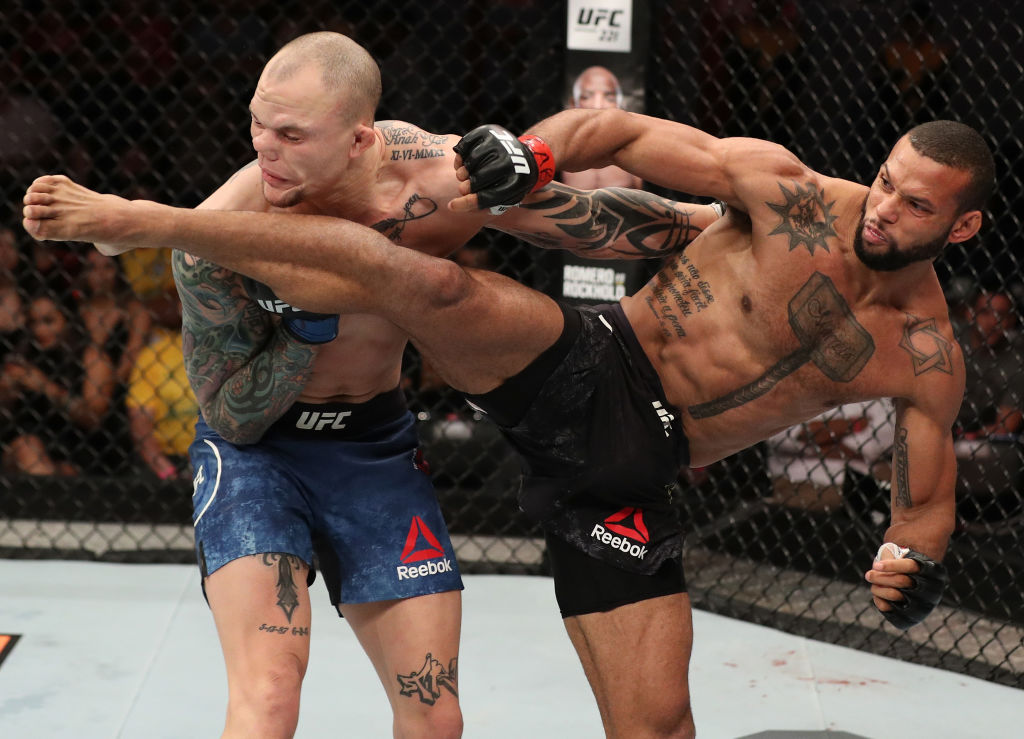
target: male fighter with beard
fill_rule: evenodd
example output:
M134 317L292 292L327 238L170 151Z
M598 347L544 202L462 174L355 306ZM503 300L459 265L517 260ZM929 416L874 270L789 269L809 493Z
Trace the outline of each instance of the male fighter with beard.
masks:
M534 128L566 171L616 164L659 185L724 200L730 209L634 296L603 307L570 307L495 273L470 269L393 245L373 230L333 217L192 211L94 193L60 176L39 178L25 195L24 226L37 239L93 241L107 253L169 244L266 283L283 299L315 311L378 314L402 328L447 381L496 422L525 460L521 506L544 525L559 606L611 737L689 737L695 732L687 684L693 627L681 562L681 526L670 494L680 465L707 465L840 404L889 396L896 405L891 524L867 577L876 607L899 629L920 622L940 600L946 577L941 561L953 529L955 466L951 430L964 390L964 366L932 261L946 243L963 242L976 234L995 178L992 153L976 130L947 120L921 124L899 139L869 186L816 173L779 145L745 137L720 139L692 127L626 112L574 110L558 114ZM511 205L532 189L537 175L518 175L504 129L484 125L459 143L463 196L449 206L458 212Z

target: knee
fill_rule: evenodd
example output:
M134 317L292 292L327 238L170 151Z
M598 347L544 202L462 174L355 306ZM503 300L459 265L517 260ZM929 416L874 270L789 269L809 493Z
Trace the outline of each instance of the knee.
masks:
M695 735L695 726L688 693L679 695L667 696L649 713L649 719L651 723L651 736L664 737L674 739L692 739Z
M430 297L433 309L443 309L457 306L466 301L470 296L475 283L469 272L453 261L446 259L432 261L428 274L421 275L428 285L427 293Z
M232 693L230 700L232 713L244 723L277 728L282 736L288 736L294 730L298 720L301 686L305 670L301 661L293 655L287 655L262 668L250 671ZM278 735L278 731L270 731L267 735Z
M439 701L431 706L424 705L417 708L421 710L396 712L394 723L394 736L398 739L427 739L425 738L458 739L463 735L463 719L459 703L455 699Z

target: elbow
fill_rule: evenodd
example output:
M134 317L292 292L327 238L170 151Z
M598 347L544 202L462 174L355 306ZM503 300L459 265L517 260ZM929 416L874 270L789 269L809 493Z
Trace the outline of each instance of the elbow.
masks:
M253 444L259 441L266 430L265 426L257 426L251 423L247 424L239 422L216 405L212 404L205 404L200 407L202 417L206 424L224 440L232 444L241 446Z

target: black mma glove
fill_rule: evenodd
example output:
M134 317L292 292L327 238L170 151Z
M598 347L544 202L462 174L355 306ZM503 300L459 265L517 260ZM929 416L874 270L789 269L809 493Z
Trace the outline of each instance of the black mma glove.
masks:
M911 559L918 563L919 572L907 574L913 584L907 588L898 588L903 595L903 599L899 601L885 600L893 607L888 611L880 611L889 622L901 630L905 630L923 620L940 601L944 590L948 582L948 574L944 565L917 551L900 547L901 558Z
M547 185L554 178L555 162L550 149L540 137L526 134L518 139L508 130L500 126L488 124L473 129L454 146L454 151L462 157L463 164L469 173L472 192L478 195L479 208L488 208L496 215L519 203L526 195Z
M243 275L243 286L250 297L265 311L280 316L286 329L295 339L308 344L320 344L332 341L338 335L339 315L315 313L295 308L277 297L270 287Z

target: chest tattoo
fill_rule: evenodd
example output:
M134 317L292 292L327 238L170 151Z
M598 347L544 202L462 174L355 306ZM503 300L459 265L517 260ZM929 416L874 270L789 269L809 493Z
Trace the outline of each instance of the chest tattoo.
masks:
M799 347L778 361L755 380L731 392L707 402L689 407L688 411L695 418L707 418L748 403L764 395L783 379L810 361L833 382L850 382L858 375L874 352L875 345L870 333L857 322L850 307L826 275L816 271L790 301L788 306L789 324L799 343Z
M414 193L406 202L403 208L403 216L399 218L387 218L373 224L373 228L386 236L391 240L398 244L402 243L402 235L405 227L410 222L428 217L438 210L438 206L435 200Z

